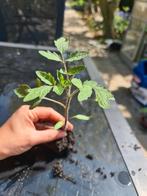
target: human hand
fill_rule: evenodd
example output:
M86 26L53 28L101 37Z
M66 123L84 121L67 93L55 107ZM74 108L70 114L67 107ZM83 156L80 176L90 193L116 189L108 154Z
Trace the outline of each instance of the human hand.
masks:
M53 109L52 108L44 107L37 107L31 110L28 105L23 105L12 115L0 129L0 160L4 159L8 157L21 154L30 149L35 145L39 144L53 141L64 137L67 135L66 132L62 131L55 130L53 127L41 124L38 124L39 122L44 121L49 121L52 125L59 121L64 120L64 117ZM69 131L73 129L73 125L72 124L68 122L67 126L67 130L69 130Z

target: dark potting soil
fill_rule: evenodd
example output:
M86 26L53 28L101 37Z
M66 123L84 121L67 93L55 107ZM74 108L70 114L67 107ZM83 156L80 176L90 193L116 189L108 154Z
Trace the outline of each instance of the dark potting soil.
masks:
M64 158L68 156L70 152L74 151L75 138L73 132L68 132L67 136L63 138L56 141L54 141L50 143L45 144L50 152L55 158L62 158L60 157Z
M48 144L47 145L50 151L50 153L54 154L55 158L57 157L61 158L66 158L71 152L75 153L75 150L73 146L74 146L75 142L75 138L73 132L68 132L67 136L66 137L61 139ZM76 184L76 182L73 178L68 175L64 174L64 171L63 166L61 161L56 161L53 163L52 174L53 172L53 177L58 177L64 180L66 180L72 182L74 184Z

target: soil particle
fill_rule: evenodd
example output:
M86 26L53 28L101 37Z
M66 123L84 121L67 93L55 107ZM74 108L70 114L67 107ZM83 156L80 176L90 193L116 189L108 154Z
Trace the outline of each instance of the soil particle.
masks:
M103 179L107 179L107 175L105 173L103 176Z
M139 168L138 171L140 172L142 169L143 168Z
M134 177L136 173L135 172L135 171L132 170L131 173Z
M97 168L96 171L97 173L101 173L101 168Z
M141 147L136 144L133 146L134 151L135 150L136 151L141 148Z
M73 178L69 176L64 174L63 170L63 166L61 162L62 161L56 161L54 164L52 169L53 177L58 177L64 180L66 180L72 182L74 184L76 184L76 182Z
M110 176L113 177L114 177L115 173L114 172L110 172Z
M88 153L85 157L90 160L93 160L94 159L93 155L89 154Z

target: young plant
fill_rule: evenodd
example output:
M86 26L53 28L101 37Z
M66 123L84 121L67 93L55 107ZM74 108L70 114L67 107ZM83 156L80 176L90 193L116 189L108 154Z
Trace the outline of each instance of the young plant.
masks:
M98 84L94 81L90 80L82 81L78 78L76 76L85 69L84 65L75 65L75 61L76 62L80 61L88 55L87 52L82 51L68 52L69 48L69 40L63 37L62 37L55 41L53 41L59 53L48 51L39 51L39 54L48 59L53 61L60 62L62 67L56 70L56 79L50 72L40 71L36 71L38 87L32 88L26 84L22 84L14 91L18 97L23 99L23 102L28 102L33 101L33 107L39 104L42 100L46 100L52 102L59 105L64 109L64 113L65 121L61 121L56 123L55 128L59 130L62 126L65 131L67 123L69 116L69 111L73 97L77 96L77 101L82 102L86 100L91 97L94 92L95 96L95 100L100 107L105 108L109 108L109 101L114 99L113 95L106 89ZM64 103L59 100L51 99L48 95L52 92L61 97L64 92L65 96L65 101ZM89 120L89 117L82 114L77 114L71 118L82 120Z

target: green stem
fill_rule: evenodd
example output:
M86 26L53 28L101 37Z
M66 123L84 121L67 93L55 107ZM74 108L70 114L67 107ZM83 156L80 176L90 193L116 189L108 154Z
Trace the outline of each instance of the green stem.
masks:
M45 97L42 99L47 100L51 102L53 102L61 106L65 109L66 106L62 103L56 100Z

